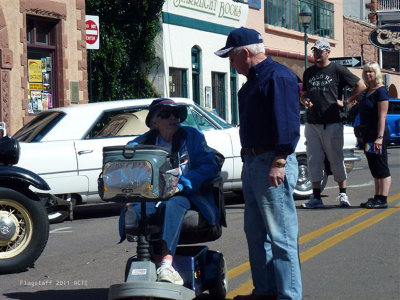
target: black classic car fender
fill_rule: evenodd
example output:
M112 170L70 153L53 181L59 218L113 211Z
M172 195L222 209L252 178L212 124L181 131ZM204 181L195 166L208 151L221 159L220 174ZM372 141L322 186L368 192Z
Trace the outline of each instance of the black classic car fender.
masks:
M23 186L27 186L31 185L38 189L43 190L50 190L49 185L38 175L26 169L14 166L8 165L0 165L0 186L9 187L9 184L12 183L12 185L20 183Z

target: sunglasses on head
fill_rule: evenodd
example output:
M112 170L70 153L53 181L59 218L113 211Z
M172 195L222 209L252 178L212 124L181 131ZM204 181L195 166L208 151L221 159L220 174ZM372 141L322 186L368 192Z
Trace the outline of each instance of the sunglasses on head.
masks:
M162 119L168 119L171 115L172 114L175 118L179 119L180 117L180 111L178 110L163 110L161 111L156 115Z

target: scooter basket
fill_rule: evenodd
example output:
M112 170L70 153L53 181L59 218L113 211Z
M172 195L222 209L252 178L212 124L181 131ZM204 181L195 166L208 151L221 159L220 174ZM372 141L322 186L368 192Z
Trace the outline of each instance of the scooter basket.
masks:
M172 196L175 192L178 181L178 177L179 169L173 169L170 160L170 154L167 148L148 145L140 145L128 146L112 146L103 148L103 171L98 180L99 186L99 194L104 201L121 202L146 201L144 200L154 201L154 199L166 199Z

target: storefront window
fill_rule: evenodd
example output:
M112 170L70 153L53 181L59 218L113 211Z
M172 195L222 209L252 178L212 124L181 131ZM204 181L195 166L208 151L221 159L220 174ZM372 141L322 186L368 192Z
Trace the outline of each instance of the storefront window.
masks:
M200 76L201 64L200 57L201 51L197 46L193 46L191 50L192 71L192 97L194 102L200 105Z
M333 19L334 17L333 4L320 0L265 0L265 23L289 29L300 31L304 30L303 26L300 24L299 15L301 6L305 4L312 10L312 21L310 25L309 33L333 39L334 37L334 26Z
M187 70L183 69L173 68L169 68L169 87L170 97L187 97Z
M212 107L214 112L219 116L224 119L226 119L225 106L226 102L225 97L225 74L223 73L212 72Z
M56 24L54 21L42 18L27 18L27 33L28 65L28 113L33 114L58 106L56 102L57 89L56 88L55 65L56 47L56 36L55 32Z

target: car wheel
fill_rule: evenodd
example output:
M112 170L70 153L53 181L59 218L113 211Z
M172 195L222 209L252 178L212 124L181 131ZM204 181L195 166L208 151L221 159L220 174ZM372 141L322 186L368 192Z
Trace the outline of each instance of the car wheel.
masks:
M297 156L298 166L298 178L294 191L294 198L299 199L305 199L309 198L312 194L313 192L312 187L312 183L309 178L309 174L307 164L307 160L306 156ZM322 192L326 185L328 177L325 171L324 173L324 177L322 181L321 182L321 192Z
M53 224L60 223L68 219L69 215L69 211L63 210L57 210L59 211L55 211L48 213L48 217L50 224Z
M10 189L2 189L0 191L0 225L1 229L0 236L0 273L9 273L22 271L31 266L39 257L46 246L49 234L49 222L47 218L46 211L40 201L33 200L18 192Z
M222 254L219 257L218 261L217 270L217 275L215 283L209 290L209 293L211 297L212 295L212 299L225 299L227 291L228 291L228 272L225 260Z

